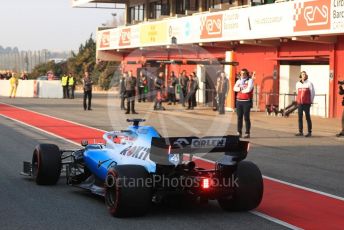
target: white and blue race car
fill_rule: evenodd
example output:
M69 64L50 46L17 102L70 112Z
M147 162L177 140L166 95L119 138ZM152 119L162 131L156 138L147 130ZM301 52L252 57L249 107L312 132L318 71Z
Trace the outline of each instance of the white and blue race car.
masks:
M251 162L242 160L246 158L250 142L240 140L238 136L181 137L164 138L152 126L139 126L143 119L128 120L134 123L125 130L106 132L103 136L105 143L99 144L88 144L86 140L82 142L83 149L73 150L61 150L58 146L51 144L40 144L34 149L32 162L24 162L22 175L33 177L38 185L52 185L57 183L62 173L66 176L67 184L89 190L93 193L104 197L106 205L113 216L119 217L143 215L148 212L150 205L154 202L161 202L168 198L170 194L178 194L188 196L203 202L210 200L217 200L220 206L227 211L247 211L255 208L260 204L263 194L263 180L259 168ZM215 162L213 170L197 167L197 154L225 153Z

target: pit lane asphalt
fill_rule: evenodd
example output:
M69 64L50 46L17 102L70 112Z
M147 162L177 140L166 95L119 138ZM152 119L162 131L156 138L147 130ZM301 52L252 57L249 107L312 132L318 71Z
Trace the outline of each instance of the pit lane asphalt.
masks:
M75 148L76 146L62 140L0 116L0 128L1 138L0 147L1 151L0 156L0 229L117 229L231 229L246 229L249 225L249 229L284 229L284 227L249 213L224 213L214 201L207 205L195 205L175 204L154 206L147 216L137 218L118 219L110 216L105 206L103 199L74 187L67 186L63 177L56 186L38 186L34 182L19 175L23 160L30 161L32 156L32 149L39 143L43 142L56 144L64 148Z
M337 138L333 135L340 129L340 119L326 119L313 116L313 138L294 137L297 130L297 119L295 115L288 118L274 117L267 116L263 113L251 112L252 129L251 148L247 159L257 163L264 175L338 196L344 197L344 184L341 179L344 174L344 138ZM201 108L191 111L186 111L180 106L166 106L167 110L162 112L153 112L152 103L136 103L137 111L141 114L128 116L118 109L119 101L111 94L94 94L92 111L83 111L81 95L77 93L77 98L73 100L51 99L16 99L0 98L0 102L6 103L83 124L104 130L112 130L125 129L129 124L125 121L127 117L146 118L145 124L155 126L163 136L212 135L236 134L236 113L227 113L223 117L208 109ZM215 154L209 154L205 157L212 160L217 160L219 156Z
M62 182L55 188L38 187L19 177L17 173L21 170L20 160L30 160L31 150L34 145L47 139L58 144L67 145L59 140L43 134L13 122L1 119L1 149L5 154L1 154L1 178L7 183L15 199L22 201L15 203L24 204L24 213L38 217L35 212L41 213L45 217L37 219L46 223L58 223L68 227L68 222L72 222L71 227L77 226L79 221L85 221L91 225L98 222L103 228L117 223L121 226L131 228L175 228L179 227L188 228L232 228L236 227L240 229L251 228L281 228L279 226L248 213L222 213L215 202L208 207L184 208L180 209L160 207L154 210L145 218L140 218L138 222L130 220L107 219L107 212L102 201L91 196L79 192L73 188L66 187ZM259 166L264 175L339 196L344 196L344 186L342 179L344 168L344 142L342 138L335 138L334 133L338 132L339 120L325 119L313 117L314 131L314 137L308 139L293 137L297 124L295 116L287 119L282 118L268 117L261 113L252 113L252 137L250 141L252 145L248 158ZM127 123L123 121L125 117L121 111L111 111L111 106L118 107L118 100L112 99L108 100L108 96L103 94L94 95L93 106L94 111L83 111L80 97L74 100L38 99L14 99L0 98L2 102L102 129L109 130L126 127ZM196 134L200 137L209 130L209 123L224 124L231 123L227 134L235 134L235 113L228 113L222 117L214 116L215 112L199 109L192 111L185 111L179 106L167 107L167 111L157 113L148 108L148 103L142 104L136 103L139 114L133 117L144 117L149 118L147 124L154 125L162 134L166 133L171 136ZM0 210L7 207L12 207L8 213L21 213L14 210L19 207L4 196ZM32 195L38 193L43 198L44 205L33 199L30 204L26 204ZM24 216L13 217L12 224L17 220L24 220L29 224L31 219ZM50 217L47 213L53 213L59 221L53 221L54 217ZM217 156L210 154L207 158L215 160ZM23 192L15 186L24 186ZM29 212L31 204L35 211ZM68 215L62 212L66 207ZM23 209L20 204L19 210Z

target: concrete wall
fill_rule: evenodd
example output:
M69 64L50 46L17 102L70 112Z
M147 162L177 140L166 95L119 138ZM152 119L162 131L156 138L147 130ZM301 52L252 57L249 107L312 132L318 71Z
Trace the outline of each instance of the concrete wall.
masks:
M28 97L33 98L31 97L48 98L61 98L63 97L63 93L61 83L60 81L49 81L43 80L39 81L33 80L19 80L19 83L17 89L16 97ZM10 93L11 88L9 80L0 80L0 96L8 97Z

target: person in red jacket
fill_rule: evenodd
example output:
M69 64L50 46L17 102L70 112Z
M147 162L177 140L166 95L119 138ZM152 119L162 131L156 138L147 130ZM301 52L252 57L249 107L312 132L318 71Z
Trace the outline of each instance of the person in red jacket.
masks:
M249 75L249 73L247 69L242 69L240 72L240 77L236 82L234 86L234 91L237 92L236 99L237 121L237 128L238 134L241 138L242 134L243 120L243 116L245 120L246 131L244 137L245 138L250 138L250 130L251 126L250 117L250 110L252 105L253 91L254 86L253 84L253 80Z
M295 135L298 136L303 136L303 113L305 113L308 129L308 134L305 135L305 137L311 137L312 135L312 123L310 115L310 109L311 105L313 102L315 94L314 87L312 83L308 80L308 76L306 72L302 71L299 76L300 80L300 81L297 82L296 87L297 96L298 112L298 120L299 132Z

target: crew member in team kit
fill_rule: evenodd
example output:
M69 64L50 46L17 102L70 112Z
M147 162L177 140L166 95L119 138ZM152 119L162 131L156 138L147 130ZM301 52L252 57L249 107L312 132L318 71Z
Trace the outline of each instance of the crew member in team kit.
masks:
M245 119L245 125L246 129L245 133L244 138L250 138L251 121L250 120L250 110L252 105L253 91L253 81L250 77L247 69L242 69L240 72L240 77L236 82L234 87L234 91L237 92L236 97L237 122L237 128L238 134L240 137L242 136L243 118Z
M298 120L299 132L295 135L298 136L303 136L303 113L305 113L308 129L308 133L304 136L307 137L311 137L312 135L312 123L310 115L310 109L311 105L313 102L315 94L315 92L313 84L308 80L308 76L306 72L302 71L299 76L300 80L300 81L297 82L296 87L297 96L298 112Z

